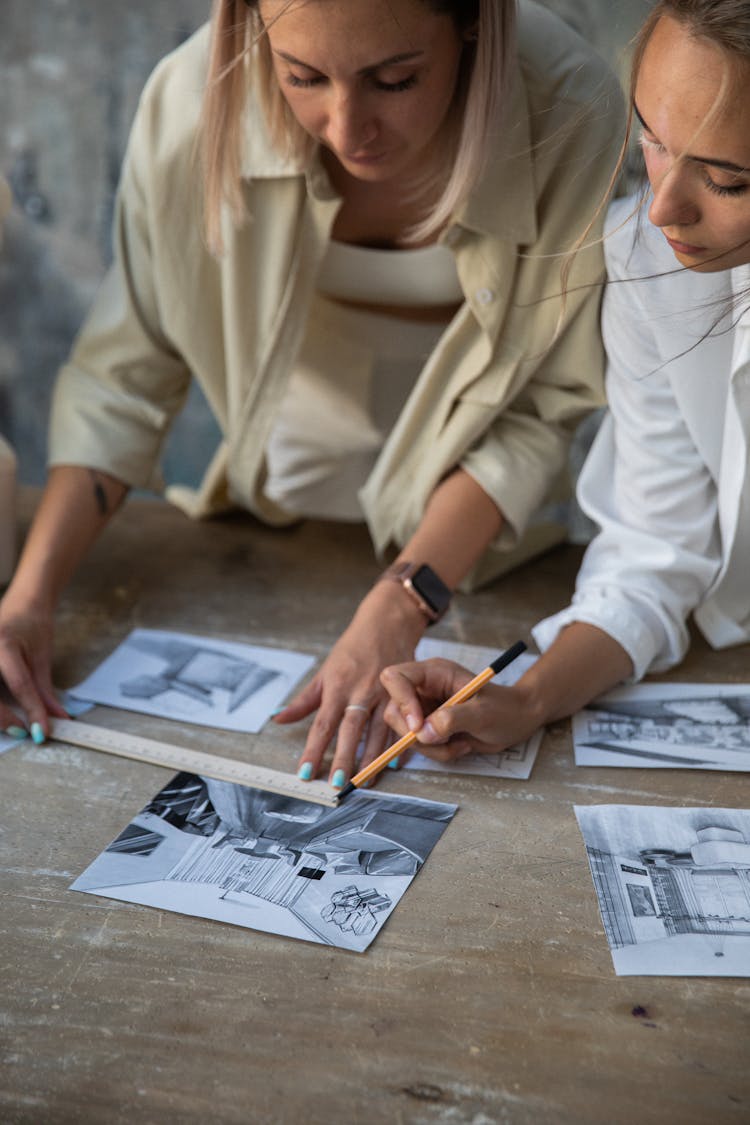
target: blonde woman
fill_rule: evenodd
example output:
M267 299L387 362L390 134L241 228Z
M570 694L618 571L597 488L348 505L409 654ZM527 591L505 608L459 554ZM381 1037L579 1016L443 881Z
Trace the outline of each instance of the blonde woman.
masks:
M57 386L51 422L50 480L15 579L0 607L0 669L19 707L0 711L1 726L23 724L43 740L49 715L61 714L49 678L54 607L64 582L130 487L158 484L157 459L167 429L193 378L199 382L225 436L197 494L174 488L168 495L196 517L238 505L279 526L306 516L367 522L377 553L396 547L396 563L365 597L317 676L277 718L286 723L314 714L299 768L303 779L316 775L329 742L337 740L329 775L336 786L345 784L362 734L369 759L388 738L379 674L386 665L409 658L428 623L442 612L456 584L490 575L551 544L563 533L541 510L564 475L568 440L579 418L600 401L602 355L598 330L600 248L579 255L566 303L560 297L559 257L581 233L612 172L620 129L619 87L599 58L557 18L534 4L497 0L216 0L211 25L161 63L145 90L131 136L119 194L115 262Z
M750 630L750 309L750 3L731 0L659 0L640 35L634 59L632 115L638 121L650 190L647 200L621 200L612 206L605 243L609 280L602 314L608 358L607 390L610 410L579 480L580 502L602 529L587 551L571 605L533 630L544 655L514 689L490 687L464 706L437 712L422 726L425 711L471 678L449 663L406 665L383 673L392 699L386 714L397 730L421 729L420 740L444 761L471 749L513 744L544 723L567 716L616 684L675 666L683 657L690 641L686 623L690 615L714 648L748 643Z

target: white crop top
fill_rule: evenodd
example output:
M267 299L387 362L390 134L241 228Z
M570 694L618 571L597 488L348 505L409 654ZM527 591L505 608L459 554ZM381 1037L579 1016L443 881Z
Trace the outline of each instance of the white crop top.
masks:
M413 250L379 250L332 242L321 268L317 293L310 310L304 341L266 449L265 495L284 511L292 515L354 521L363 519L358 496L424 365L463 298L452 253L440 245ZM442 308L445 315L429 322L409 318L409 309ZM342 301L404 307L404 315L352 306Z
M463 299L453 254L448 248L437 244L410 250L382 250L331 241L319 272L318 291L324 295L354 302L410 307L436 307L456 304Z

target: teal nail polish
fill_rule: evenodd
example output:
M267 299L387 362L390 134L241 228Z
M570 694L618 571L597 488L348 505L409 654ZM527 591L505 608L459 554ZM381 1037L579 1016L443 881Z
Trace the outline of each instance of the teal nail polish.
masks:
M41 726L37 721L31 724L30 732L34 743L38 745L44 743L46 736Z
M20 740L28 737L28 731L20 726L11 725L6 728L5 733L11 737Z
M334 788L343 788L346 778L345 773L343 769L337 769L334 774L331 783Z
M312 778L313 766L312 762L307 761L300 766L297 773L298 778L304 781L308 781Z
M273 718L275 717L282 712L285 708L284 706L281 706L272 711L270 717Z
M397 769L400 761L399 757L392 759L388 764L388 768L393 769Z

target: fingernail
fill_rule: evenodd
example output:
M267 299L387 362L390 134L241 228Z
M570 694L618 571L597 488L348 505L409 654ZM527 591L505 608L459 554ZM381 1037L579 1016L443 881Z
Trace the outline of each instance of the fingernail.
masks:
M298 778L304 781L308 781L312 778L313 766L312 762L307 761L300 766L297 773Z
M40 744L44 743L46 736L42 727L38 722L33 722L30 729L31 736L35 744Z
M424 724L419 733L419 741L424 742L438 741L440 736L437 733L428 719Z
M397 769L400 761L399 757L395 757L395 758L391 760L388 764L388 768L393 769Z
M343 788L346 778L345 773L343 769L337 769L332 778L331 783L334 788Z
M420 729L420 721L415 715L411 714L407 714L406 719L406 723L410 731L414 732Z
M11 725L6 728L5 733L11 737L20 740L28 737L28 731L20 726Z
M282 706L277 708L271 712L270 717L273 718L280 714L285 708L286 707Z

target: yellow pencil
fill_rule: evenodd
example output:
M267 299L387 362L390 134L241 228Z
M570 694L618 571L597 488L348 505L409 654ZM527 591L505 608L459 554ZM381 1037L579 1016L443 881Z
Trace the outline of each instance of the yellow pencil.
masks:
M468 683L445 702L441 707L451 707L467 700L476 694L482 687L520 655L527 647L524 642L518 641L498 657ZM418 732L409 732L401 738L355 775L339 795L339 802L349 794L383 770L390 761L398 756L417 741Z

